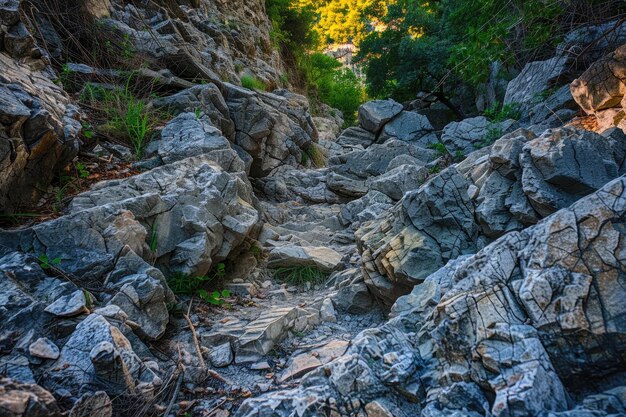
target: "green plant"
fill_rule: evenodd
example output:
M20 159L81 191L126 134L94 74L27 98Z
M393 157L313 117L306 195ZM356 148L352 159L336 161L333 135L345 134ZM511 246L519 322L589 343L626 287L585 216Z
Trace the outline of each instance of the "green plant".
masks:
M48 269L54 266L57 266L61 264L62 260L60 257L55 257L57 258L50 259L47 254L43 253L38 257L38 262L41 268L44 269Z
M461 150L458 150L455 152L454 159L457 162L459 162L465 159L465 155L464 154Z
M197 291L201 289L201 287L212 281L212 278L207 276L191 276L178 272L176 272L167 277L167 281L168 285L174 294L181 295L187 295L191 296L196 295Z
M328 275L317 268L310 266L296 266L292 267L277 268L274 273L275 278L293 285L302 286L308 282L312 284L319 284L323 282L327 279Z
M224 300L231 296L231 292L229 290L215 291L210 292L203 289L199 289L197 293L198 297L204 301L210 304L215 305L223 305L226 301Z
M242 72L245 68L243 64L239 63L235 63L234 66L235 72L238 74Z
M447 154L447 150L444 144L440 142L436 142L438 143L432 143L428 145L428 148L435 150L439 156L443 156Z
M94 132L90 124L87 123L83 123L82 126L83 127L82 132L85 138L90 139L92 139L94 136Z
M198 120L199 119L200 119L203 113L201 108L195 108L194 110L194 114Z
M266 91L266 86L262 81L257 78L253 76L247 75L243 75L240 80L243 87L251 90Z
M441 172L441 167L437 165L430 167L429 170L429 174L437 174Z
M130 59L134 57L135 51L129 34L124 34L122 38L121 44L122 52L122 57L126 59Z
M512 103L504 105L500 108L499 102L495 102L488 108L483 112L483 115L495 123L499 123L508 119L513 119L517 120L521 118L521 114L520 107L518 103Z
M156 254L158 247L158 231L156 225L153 225L151 230L150 245L150 249L153 254Z
M250 250L256 260L259 261L262 257L263 253L263 249L255 244L253 244L250 248Z
M90 173L82 162L75 162L74 166L78 174L81 179L87 179L90 175Z

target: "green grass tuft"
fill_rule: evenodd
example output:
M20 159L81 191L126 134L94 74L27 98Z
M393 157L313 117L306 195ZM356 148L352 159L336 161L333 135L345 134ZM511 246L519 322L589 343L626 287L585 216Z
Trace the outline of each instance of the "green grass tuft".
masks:
M329 275L314 267L308 266L296 266L292 267L279 268L275 270L274 277L277 279L290 284L298 286L303 286L308 282L314 285L324 283Z
M266 91L267 87L266 86L262 81L257 78L253 76L247 75L243 75L240 80L242 84L243 87L251 90Z

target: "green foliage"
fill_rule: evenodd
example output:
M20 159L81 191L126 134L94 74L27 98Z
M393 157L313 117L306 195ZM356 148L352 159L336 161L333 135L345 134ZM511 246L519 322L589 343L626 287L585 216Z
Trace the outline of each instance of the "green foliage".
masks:
M312 53L300 58L300 67L306 79L309 95L319 98L319 100L334 108L338 109L343 113L345 122L349 126L355 123L359 106L367 99L364 87L353 71L347 68L343 67L341 63L334 58L321 53Z
M82 100L95 107L106 115L107 121L99 128L125 141L131 146L136 159L141 159L145 148L149 142L153 131L160 118L160 114L148 108L146 100L135 96L130 86L132 74L130 74L124 86L117 86L111 89L87 84L81 95Z
M329 277L325 273L314 267L308 266L296 266L292 267L280 268L276 269L274 274L275 278L293 285L302 286L308 282L312 284L319 284L324 282Z
M386 12L381 13L380 7L372 7L363 11L364 19L381 22L378 26L381 30L370 31L359 45L360 49L357 59L365 65L368 93L373 97L391 96L400 100L413 99L417 91L428 91L440 97L451 97L462 88L476 88L488 79L491 63L500 62L507 68L521 68L525 63L546 57L562 39L563 34L572 27L572 17L584 10L587 15L599 18L603 15L614 16L617 10L623 11L624 6L610 0L583 0L576 2L565 2L538 0L513 0L506 2L498 0L442 0L433 2L429 0L398 0L387 3ZM613 14L607 15L608 9Z
M439 156L443 156L447 154L448 153L446 148L444 144L440 142L436 142L438 143L432 143L428 145L428 148L435 150Z
M231 292L227 290L209 292L203 289L199 289L197 293L198 297L204 301L210 304L215 305L223 305L226 301L224 300L231 296Z
M487 133L481 142L474 144L474 147L478 149L489 146L502 137L503 133L501 129L496 126L489 126Z
M510 119L519 120L521 117L521 112L519 109L520 105L516 103L512 103L504 105L500 108L498 101L484 111L483 115L492 121L492 122L497 123Z
M62 260L60 257L50 259L47 254L43 253L38 257L38 262L41 268L44 269L48 269L54 266L57 266L61 264Z
M429 174L435 175L441 172L441 167L437 165L433 166L429 169Z
M266 91L266 86L262 81L257 78L253 76L247 75L243 75L240 80L243 87L251 90Z

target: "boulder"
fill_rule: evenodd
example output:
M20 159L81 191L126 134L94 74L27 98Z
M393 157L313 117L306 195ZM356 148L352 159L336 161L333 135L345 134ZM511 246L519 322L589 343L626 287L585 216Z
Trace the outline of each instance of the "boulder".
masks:
M61 415L60 409L57 404L56 400L52 394L40 386L35 384L25 384L14 381L8 378L0 378L0 410L2 410L2 415L8 417L56 417Z
M385 124L402 112L403 106L391 99L386 100L378 100L367 102L359 107L358 118L360 126L364 129L375 134L379 133Z
M274 169L282 165L290 165L298 168L303 162L309 150L318 139L318 134L308 110L308 103L304 97L280 90L275 93L262 93L253 91L227 84L225 94L226 101L235 125L235 139L234 143L251 156L252 160L250 175L254 177L265 177Z
M598 111L620 106L622 99L626 93L626 45L623 45L610 54L597 61L578 78L571 83L570 87L572 95L581 108L588 114L593 114Z
M395 138L406 142L410 142L417 146L425 148L432 144L437 143L437 138L434 133L434 129L426 116L415 112L403 111L392 120L385 124L378 140L382 142L390 138Z
M268 265L269 268L311 267L317 268L323 272L331 272L337 269L342 264L342 255L330 248L324 247L296 246L283 246L272 249L269 254Z
M445 146L449 154L455 156L459 154L467 155L478 149L489 145L502 136L517 129L519 125L515 120L508 120L496 123L490 122L485 116L479 116L473 118L465 119L459 122L453 122L445 127L442 134L441 141Z
M4 53L0 53L0 65L4 69L0 79L0 211L6 214L10 214L25 207L30 207L37 202L54 177L68 163L77 155L80 146L79 136L82 129L79 110L70 103L70 99L63 90L52 82L44 72L34 70L11 59Z
M385 409L414 409L417 402L425 416L457 415L472 416L551 415L560 416L621 414L624 407L624 387L619 385L626 360L626 329L622 319L626 294L617 271L623 269L623 261L612 255L624 251L623 225L626 208L626 178L611 181L599 190L523 231L508 233L474 255L460 257L429 276L395 304L391 320L379 328L365 330L354 339L344 355L306 375L300 385L290 390L273 392L244 402L235 416L244 417L268 413L286 417L297 409L311 414L324 413L330 403L340 415L357 415L364 404L383 401ZM610 394L601 386L589 386L589 380L614 381Z
M215 84L210 83L208 84L197 85L179 92L171 96L156 99L152 101L152 105L157 108L177 115L181 113L198 113L203 116L205 116L210 120L210 124L219 130L223 136L234 140L235 127L230 115L229 109L219 89Z

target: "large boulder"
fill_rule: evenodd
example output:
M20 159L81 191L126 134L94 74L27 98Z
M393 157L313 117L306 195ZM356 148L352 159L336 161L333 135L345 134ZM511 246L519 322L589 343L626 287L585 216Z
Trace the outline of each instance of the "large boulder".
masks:
M624 251L624 217L626 213L626 178L618 178L597 191L524 231L509 233L473 256L460 257L429 276L408 295L398 300L392 311L393 318L380 328L366 330L355 338L344 355L306 376L298 388L275 392L245 402L235 416L244 417L259 415L288 416L294 412L316 414L336 413L348 416L360 416L371 402L382 402L397 415L409 415L400 410L415 410L417 402L424 416L539 416L620 415L624 413L623 369L626 362L626 325L623 319L625 291L620 273L625 267L623 258L615 255ZM607 401L611 394L620 397L618 401ZM589 385L594 379L608 384Z
M593 114L598 111L620 106L622 99L626 93L626 45L623 45L610 54L602 58L596 62L578 78L571 83L570 87L573 97L583 110L588 114Z
M358 113L359 124L364 129L372 133L377 134L379 133L385 124L402 112L403 106L391 99L386 100L377 100L368 102L360 106Z
M446 126L442 133L441 141L449 153L454 156L460 154L467 155L482 147L488 146L503 135L517 129L519 125L515 120L508 120L501 122L492 122L482 115L457 122L453 122Z
M426 147L437 142L437 138L434 133L434 129L426 116L419 114L415 112L403 111L387 124L385 124L380 135L379 141L383 142L389 138L393 138L412 143L417 146Z
M0 53L0 65L3 69L0 79L0 212L9 214L31 206L37 202L52 180L66 164L72 160L79 150L79 137L82 127L78 109L70 104L69 98L62 89L51 81L45 72L34 70L13 60L3 53Z
M61 415L60 410L54 397L51 393L40 386L35 384L23 384L8 378L0 378L0 410L2 410L2 415L8 417L55 417Z
M310 150L318 139L318 134L308 109L308 103L304 97L281 90L275 93L261 93L226 84L225 98L235 125L235 143L252 157L250 175L254 177L265 177L273 170L282 165L301 166L306 159Z

